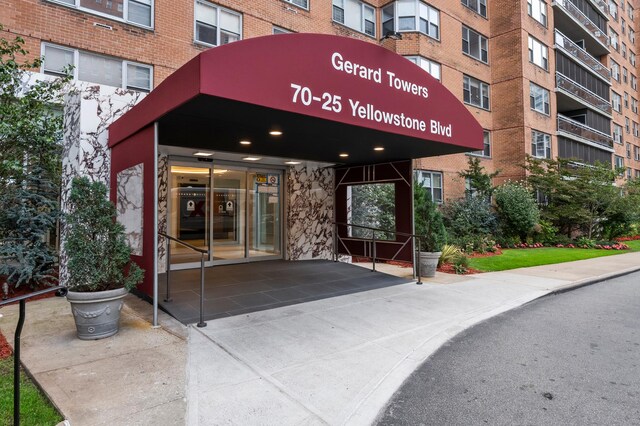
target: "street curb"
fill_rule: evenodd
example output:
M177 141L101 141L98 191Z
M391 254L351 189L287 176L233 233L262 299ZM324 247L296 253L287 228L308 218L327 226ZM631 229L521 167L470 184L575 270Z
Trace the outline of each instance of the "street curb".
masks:
M608 280L616 278L640 271L640 265L622 270L597 276L588 278L573 282L562 287L549 292L549 293L541 297L546 297L550 295L557 295L591 285Z

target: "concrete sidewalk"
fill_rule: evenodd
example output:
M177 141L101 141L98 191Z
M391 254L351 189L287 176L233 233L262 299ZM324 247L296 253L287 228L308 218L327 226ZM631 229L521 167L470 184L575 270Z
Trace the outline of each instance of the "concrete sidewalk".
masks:
M149 323L150 306L132 297L127 300L121 332L112 338L94 342L82 342L74 338L74 328L68 305L64 300L52 299L28 303L23 342L23 362L72 425L123 424L253 425L370 424L401 384L425 359L457 333L483 320L550 293L640 269L640 252L575 262L468 276L438 274L421 286L411 283L211 321L206 328L184 327L163 314L161 329L152 329ZM18 309L11 307L1 310L0 329L12 341Z

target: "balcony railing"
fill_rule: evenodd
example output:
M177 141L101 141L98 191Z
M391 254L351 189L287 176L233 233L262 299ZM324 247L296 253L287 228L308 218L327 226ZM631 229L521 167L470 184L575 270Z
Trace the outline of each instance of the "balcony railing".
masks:
M577 121L565 116L558 114L558 131L568 133L598 144L609 148L613 147L613 140L611 136L597 130L591 128Z
M583 49L581 48L566 36L557 30L555 30L555 44L561 48L587 67L602 77L607 81L610 82L610 73L608 68L603 64Z
M611 115L612 109L610 102L594 93L581 85L568 78L562 74L556 72L556 80L557 88L570 94L591 106L600 110L608 115Z
M554 3L561 7L565 12L588 30L594 38L600 42L605 47L609 45L607 33L605 33L592 21L569 0L554 0Z

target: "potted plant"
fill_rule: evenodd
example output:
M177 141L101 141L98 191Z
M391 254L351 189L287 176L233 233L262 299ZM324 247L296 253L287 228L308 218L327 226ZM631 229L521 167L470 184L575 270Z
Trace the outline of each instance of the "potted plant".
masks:
M422 277L434 277L443 246L447 241L447 236L442 216L436 204L432 201L430 192L418 182L414 182L414 220L415 234L419 236L417 240L417 246L419 251L420 273Z
M69 211L65 217L64 249L67 257L67 299L71 304L72 313L76 322L78 339L94 340L117 334L123 299L127 293L142 281L144 271L130 259L131 250L126 241L123 225L117 222L115 206L107 199L107 187L99 182L91 182L87 177L73 179L69 199Z

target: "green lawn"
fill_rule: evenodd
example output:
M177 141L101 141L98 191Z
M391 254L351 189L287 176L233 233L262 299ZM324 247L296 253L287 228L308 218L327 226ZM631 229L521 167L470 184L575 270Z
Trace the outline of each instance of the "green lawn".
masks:
M27 377L23 372L21 375L21 407L20 411L21 415L21 425L45 426L54 426L58 423L63 420L56 410L45 397ZM0 425L5 426L12 425L13 421L13 356L0 360Z
M549 248L525 249L504 249L502 255L479 258L474 258L470 259L470 267L484 272L508 270L517 268L560 263L606 256L616 255L631 252L628 250L621 251L611 250L559 248L548 247ZM640 251L640 240L625 242L625 244L629 245L632 251Z

